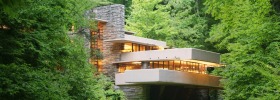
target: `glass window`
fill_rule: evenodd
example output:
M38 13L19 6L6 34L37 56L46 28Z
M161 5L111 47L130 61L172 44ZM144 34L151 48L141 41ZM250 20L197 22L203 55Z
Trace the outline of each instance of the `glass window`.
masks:
M150 46L145 46L145 51L146 51L150 50Z
M132 43L125 43L123 44L123 48L122 52L132 52Z
M137 52L138 50L138 45L133 43L132 43L132 52Z
M181 69L180 66L180 64L181 66L180 61L174 61L174 70L180 70Z
M169 61L169 68L170 70L174 70L174 61Z
M206 74L207 69L207 65L194 62L182 61L153 61L149 62L151 64L149 64L151 69L157 69L174 70L188 72L198 73L202 74ZM141 63L139 62L130 62L132 63L127 63L119 64L118 67L118 72L124 72L126 70L130 70L141 69Z
M186 65L187 62L186 61L182 61L181 64L181 70L183 71L187 71L187 63Z
M153 68L159 68L159 62L155 61L153 62L154 64Z
M164 61L164 69L169 69L169 61Z
M153 46L152 45L151 50L158 50L158 47L157 46Z
M159 68L164 69L164 62L163 61L159 61Z
M145 51L145 46L144 45L140 45L140 51Z
M123 43L121 49L122 47L122 52L134 52L143 51L154 50L158 50L158 47L154 46L149 46L133 43Z
M153 62L150 62L150 69L153 69L154 67Z

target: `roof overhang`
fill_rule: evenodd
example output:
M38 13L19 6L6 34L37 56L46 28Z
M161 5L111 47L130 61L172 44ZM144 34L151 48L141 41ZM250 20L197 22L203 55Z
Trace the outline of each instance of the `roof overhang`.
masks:
M152 39L144 38L136 36L124 34L124 37L123 38L119 38L107 40L103 40L106 42L121 43L127 43L127 42L131 43L135 43L149 46L159 46L166 47L166 42L161 41Z

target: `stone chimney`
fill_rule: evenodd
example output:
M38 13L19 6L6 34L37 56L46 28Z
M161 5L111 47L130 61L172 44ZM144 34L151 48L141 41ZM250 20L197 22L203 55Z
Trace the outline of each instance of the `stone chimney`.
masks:
M113 5L103 6L95 8L87 12L87 14L95 15L95 20L101 20L104 22L103 25L103 35L102 37L103 41L103 45L101 49L103 53L102 67L98 69L100 70L99 71L111 78L113 81L115 77L115 73L117 72L117 67L113 62L117 61L120 59L121 49L121 44L119 43L106 42L106 40L114 39L119 38L123 38L124 36L125 15L125 12L124 5L119 4L115 4Z

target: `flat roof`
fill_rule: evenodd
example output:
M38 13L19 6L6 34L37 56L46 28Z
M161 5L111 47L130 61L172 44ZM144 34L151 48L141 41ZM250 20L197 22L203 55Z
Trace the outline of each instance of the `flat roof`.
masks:
M131 35L124 34L124 38L119 38L107 40L103 40L106 42L122 43L124 43L128 42L140 44L144 45L153 46L159 46L166 47L166 42L152 39L140 37Z

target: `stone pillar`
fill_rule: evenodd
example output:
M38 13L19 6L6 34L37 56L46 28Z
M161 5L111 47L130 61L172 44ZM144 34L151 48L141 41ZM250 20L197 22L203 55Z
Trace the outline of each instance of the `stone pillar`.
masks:
M150 67L150 62L143 61L142 63L141 61L141 69L149 69Z
M93 9L87 12L87 14L91 14L89 13L95 14L95 18L107 21L103 28L103 46L102 50L103 52L103 56L102 65L101 72L112 79L113 80L115 80L115 73L117 73L117 69L115 64L112 63L120 60L120 57L122 44L118 43L106 42L106 40L114 39L119 38L124 38L125 13L124 6L119 4L113 4L115 5L111 5L99 7ZM124 91L128 100L148 100L149 98L149 87L144 85L129 85L127 86L119 86L120 89ZM147 63L143 64L147 66ZM144 67L147 68L147 67L148 66Z
M89 11L90 12L95 14L95 18L107 21L103 28L103 46L102 50L103 52L103 56L101 72L109 77L113 80L114 80L115 76L115 74L117 71L116 65L112 64L114 63L112 62L119 61L121 52L120 53L121 48L121 44L109 42L106 42L106 40L114 39L119 38L123 38L124 36L125 14L124 5L116 4L112 5L111 5L94 8L93 10Z
M128 100L148 100L150 99L149 95L150 93L150 87L146 85L128 85L126 86L119 86L119 87L125 94Z

